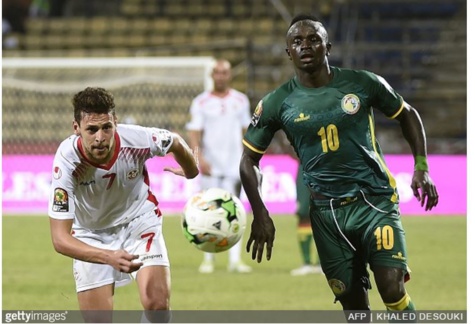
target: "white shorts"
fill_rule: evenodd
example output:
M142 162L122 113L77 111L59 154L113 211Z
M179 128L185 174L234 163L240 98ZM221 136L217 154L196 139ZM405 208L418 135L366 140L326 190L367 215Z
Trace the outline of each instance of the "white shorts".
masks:
M216 188L220 188L226 190L231 193L239 197L241 190L241 183L239 178L226 177L222 176L209 176L201 175L201 189Z
M74 237L89 245L99 248L111 250L123 249L132 254L140 255L138 261L144 262L142 268L149 266L156 265L170 267L167 250L162 233L162 217L158 217L154 210L136 218L127 224L117 226L103 230L91 231L86 229L74 227ZM73 262L73 272L76 283L76 291L79 292L95 288L114 283L116 287L122 286L128 284L136 277L137 271L130 274L120 272L109 265L86 262L74 259Z

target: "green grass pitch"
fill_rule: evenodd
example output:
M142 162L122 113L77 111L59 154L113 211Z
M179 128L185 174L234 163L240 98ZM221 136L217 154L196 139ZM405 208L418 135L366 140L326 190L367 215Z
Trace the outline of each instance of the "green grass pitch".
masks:
M254 267L251 274L229 274L226 270L227 252L218 254L216 268L214 274L199 274L197 269L202 259L202 253L189 244L181 234L180 217L164 216L164 233L170 257L172 274L172 291L171 304L173 310L340 310L342 306L333 303L333 296L323 275L291 277L288 271L300 265L301 260L297 243L295 216L273 216L277 231L272 260L258 264L243 250L243 259ZM4 310L77 310L78 308L72 273L72 260L54 252L50 239L48 218L43 216L3 216L3 286L2 305ZM406 232L410 266L412 270L412 279L407 283L406 288L419 310L467 310L467 220L465 216L438 217L420 216L416 217L402 217ZM135 283L130 285L116 289L114 301L117 310L141 310ZM370 294L372 310L385 310L374 284ZM243 240L247 241L251 218Z

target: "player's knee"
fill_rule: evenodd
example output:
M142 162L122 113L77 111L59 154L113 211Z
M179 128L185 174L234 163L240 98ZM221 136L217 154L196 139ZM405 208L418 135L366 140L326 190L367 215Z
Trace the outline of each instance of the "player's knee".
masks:
M397 283L393 282L394 283L389 283L385 285L382 286L384 287L378 287L379 292L383 302L388 303L393 303L398 301L402 298L403 298L406 292L405 293L404 285L396 282Z
M375 272L375 279L377 284L378 290L382 299L386 303L393 303L398 301L403 298L406 292L404 285L404 277L402 269L388 268L382 268Z
M169 310L144 310L142 317L141 323L170 323L171 321L171 311Z
M142 301L143 307L146 310L158 311L169 310L170 308L170 302L169 298L164 296L162 297L156 297L148 296Z

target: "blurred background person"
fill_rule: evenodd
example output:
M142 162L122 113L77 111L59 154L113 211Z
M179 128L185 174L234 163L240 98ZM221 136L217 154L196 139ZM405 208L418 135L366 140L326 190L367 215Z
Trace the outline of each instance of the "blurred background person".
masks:
M200 182L200 188L204 190L212 187L216 187L224 189L239 197L241 192L241 183L239 177L239 162L242 151L242 138L250 122L250 102L246 95L230 86L232 78L231 64L228 60L218 59L212 70L213 90L203 92L193 99L190 109L191 119L186 126L190 144L193 149L198 149L199 165L201 175ZM245 264L241 259L242 240L229 250L229 256L228 271L246 273L252 271L251 267ZM212 273L214 269L214 261L215 255L211 253L204 253L204 259L199 268L200 273Z
M296 181L297 207L296 215L298 219L297 232L299 248L302 257L303 265L293 270L289 273L293 276L298 276L312 274L323 274L320 264L318 254L312 246L314 243L311 226L309 213L310 205L310 193L303 181L303 168L299 164ZM312 262L312 254L315 254L315 263Z

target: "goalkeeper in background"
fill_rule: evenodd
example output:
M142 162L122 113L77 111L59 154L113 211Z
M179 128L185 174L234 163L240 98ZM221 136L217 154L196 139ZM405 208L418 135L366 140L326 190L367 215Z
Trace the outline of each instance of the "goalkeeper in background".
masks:
M200 184L202 190L214 187L222 188L240 198L241 186L239 175L239 161L243 149L242 142L243 134L250 122L250 102L246 95L230 87L230 83L232 78L230 62L221 58L215 62L211 75L213 82L213 89L200 94L193 100L190 108L191 120L186 126L190 145L193 149L197 148L200 172ZM242 239L229 250L228 272L234 272L247 273L252 271L251 267L247 265L241 260ZM212 273L214 269L214 263L215 253L204 253L204 259L199 268L200 273Z

